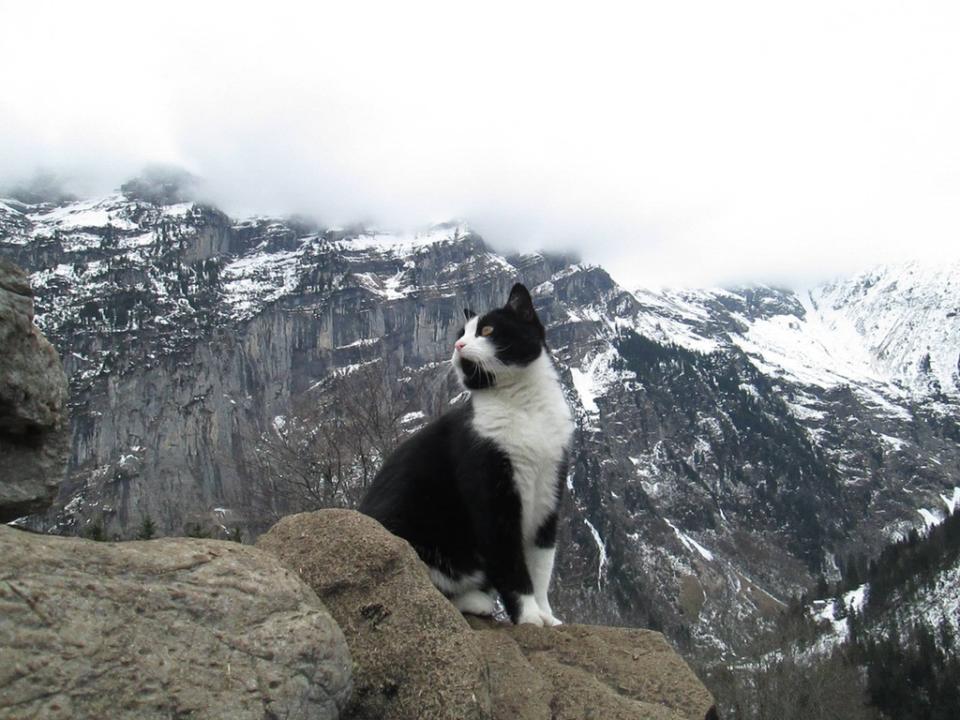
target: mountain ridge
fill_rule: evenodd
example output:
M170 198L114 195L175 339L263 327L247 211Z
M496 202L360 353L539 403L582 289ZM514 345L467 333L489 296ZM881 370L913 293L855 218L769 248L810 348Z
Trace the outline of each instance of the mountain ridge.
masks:
M28 522L46 531L79 532L97 519L123 537L149 514L167 534L201 522L213 532L240 527L249 538L266 528L255 507L261 482L255 457L286 428L304 423L295 406L328 396L331 379L381 361L404 401L405 432L460 393L442 368L463 309L499 305L516 278L529 283L578 421L578 456L568 480L556 582L557 608L578 620L660 627L688 651L723 657L733 655L821 574L831 578L850 547L875 548L906 535L960 485L958 332L951 335L960 301L949 269L931 273L916 266L879 269L802 293L765 286L724 290L625 290L602 269L559 254L499 255L464 224L439 225L418 236L355 228L323 229L276 218L231 219L216 208L141 191L49 206L0 201L0 251L31 272L39 324L62 353L71 382L73 450L69 476L54 511ZM903 325L917 303L921 324Z

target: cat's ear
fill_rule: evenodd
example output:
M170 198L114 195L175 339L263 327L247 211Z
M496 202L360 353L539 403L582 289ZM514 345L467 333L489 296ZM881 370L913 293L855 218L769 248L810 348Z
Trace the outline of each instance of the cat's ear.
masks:
M526 287L522 283L518 283L513 286L507 303L506 308L517 314L520 318L526 322L533 322L537 320L532 299Z
M469 320L477 315L477 313L469 309L465 308L464 307L463 313L464 311L464 316L466 320Z

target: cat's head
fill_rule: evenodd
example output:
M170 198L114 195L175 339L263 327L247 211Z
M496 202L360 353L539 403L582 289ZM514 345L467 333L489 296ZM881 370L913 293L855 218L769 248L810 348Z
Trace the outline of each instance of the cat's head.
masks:
M453 351L452 362L458 373L462 384L469 390L479 390L493 387L518 376L545 351L545 329L536 314L530 294L524 285L517 283L512 289L506 305L479 316L469 310L464 310L466 322L459 334Z

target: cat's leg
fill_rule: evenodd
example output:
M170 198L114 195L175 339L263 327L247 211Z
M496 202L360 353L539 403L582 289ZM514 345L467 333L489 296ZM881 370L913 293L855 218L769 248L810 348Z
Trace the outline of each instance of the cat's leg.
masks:
M531 624L542 626L544 621L534 594L534 588L525 557L520 518L520 504L516 494L501 497L497 512L490 513L481 520L489 525L484 534L484 542L486 561L486 575L491 585L500 595L507 613L514 624Z
M532 583L524 556L521 540L518 535L515 543L499 542L499 546L488 562L488 573L493 584L499 593L508 614L515 624L532 624L540 626L544 624L543 614L537 604Z
M548 598L548 591L554 563L555 547L543 548L532 546L526 550L525 554L533 586L535 601L544 625L553 626L562 624L560 620L554 616Z
M534 591L534 596L544 624L551 626L560 625L561 621L554 616L548 598L548 591L554 565L557 519L557 515L554 511L543 523L537 532L533 543L528 544L525 548L525 558Z
M531 624L539 626L544 626L543 618L536 603L532 593L526 594L516 594L511 596L513 602L517 608L514 613L510 613L510 603L502 593L500 596L504 598L504 604L507 608L511 618L515 624Z
M543 620L534 595L534 591L524 554L521 500L514 481L511 464L506 455L487 446L479 445L475 447L478 457L466 457L461 464L457 480L465 497L470 498L464 507L469 512L479 556L483 558L486 580L500 595L507 613L515 624L528 623L543 626Z

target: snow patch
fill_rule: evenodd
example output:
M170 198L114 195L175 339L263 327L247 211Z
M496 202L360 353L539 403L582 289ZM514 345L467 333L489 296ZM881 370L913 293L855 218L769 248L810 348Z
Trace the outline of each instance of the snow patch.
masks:
M374 345L380 342L381 338L378 337L374 338L359 339L347 344L338 346L334 349L341 350L359 347L364 347Z
M640 305L640 310L628 324L635 332L658 342L674 344L691 351L708 354L720 348L721 344L709 336L710 332L706 327L711 320L711 316L705 305L712 301L715 295L727 293L718 290L696 291L663 289L658 291L645 289L639 289L632 294Z
M688 535L684 533L669 520L665 519L665 521L674 531L677 537L688 551L696 552L702 556L706 561L713 561L714 557L713 553L695 541Z
M597 585L597 589L600 590L604 570L608 562L608 557L605 544L599 533L593 525L588 519L584 518L584 522L590 531L598 548L599 554Z
M952 515L960 505L960 487L954 487L952 498L941 494L941 498L945 504L947 509L948 515Z
M235 260L224 267L222 276L225 280L223 287L225 300L231 307L235 316L239 319L246 319L256 314L268 304L294 291L299 281L299 264L303 251L303 247L294 251L276 252L255 252Z
M957 359L960 353L960 288L955 279L960 275L960 260L943 262L911 262L882 266L821 288L812 296L823 322L832 326L844 324L856 333L858 343L869 356L872 366L889 381L899 384L914 396L929 396L938 391L956 398L960 395L960 387L957 383Z
M571 368L571 374L573 383L585 411L589 414L599 414L599 409L596 403L596 397L600 393L593 379L592 375L577 368Z
M895 451L899 451L909 444L908 442L899 438L881 433L875 433L878 438Z
M64 514L69 515L75 514L80 508L83 503L83 498L82 494L79 494L74 497L64 506L63 511Z
M926 529L928 530L940 524L944 519L939 513L933 512L923 508L919 508L918 511L922 518Z
M588 415L599 415L599 408L596 402L597 398L603 396L612 387L620 386L626 381L635 379L635 374L630 371L615 369L615 361L620 357L615 347L611 346L588 360L583 368L570 367L572 381L585 411Z
M748 395L753 399L758 401L762 398L756 387L751 384L747 383L740 383L737 387Z
M89 229L103 229L109 227L119 230L134 230L138 228L137 224L122 216L121 211L129 205L123 195L113 195L102 199L80 201L54 208L34 218L38 224L39 234L46 235L54 230L67 231Z
M844 603L847 608L861 614L867 599L869 584L864 584L854 590L850 591L844 595Z
M849 631L847 616L851 611L862 613L869 595L869 584L864 584L846 593L839 599L830 598L813 602L809 609L810 614L814 620L830 624L830 630L815 643L805 655L808 659L813 657L827 655L834 649L846 641ZM837 604L842 605L843 617L836 617Z
M429 246L447 242L456 242L469 235L471 231L465 224L442 224L414 234L373 230L336 241L335 246L344 251L373 251L387 256L400 257L412 254Z
M789 411L796 418L803 421L821 421L827 417L827 413L816 409L809 406L794 402L785 401Z

